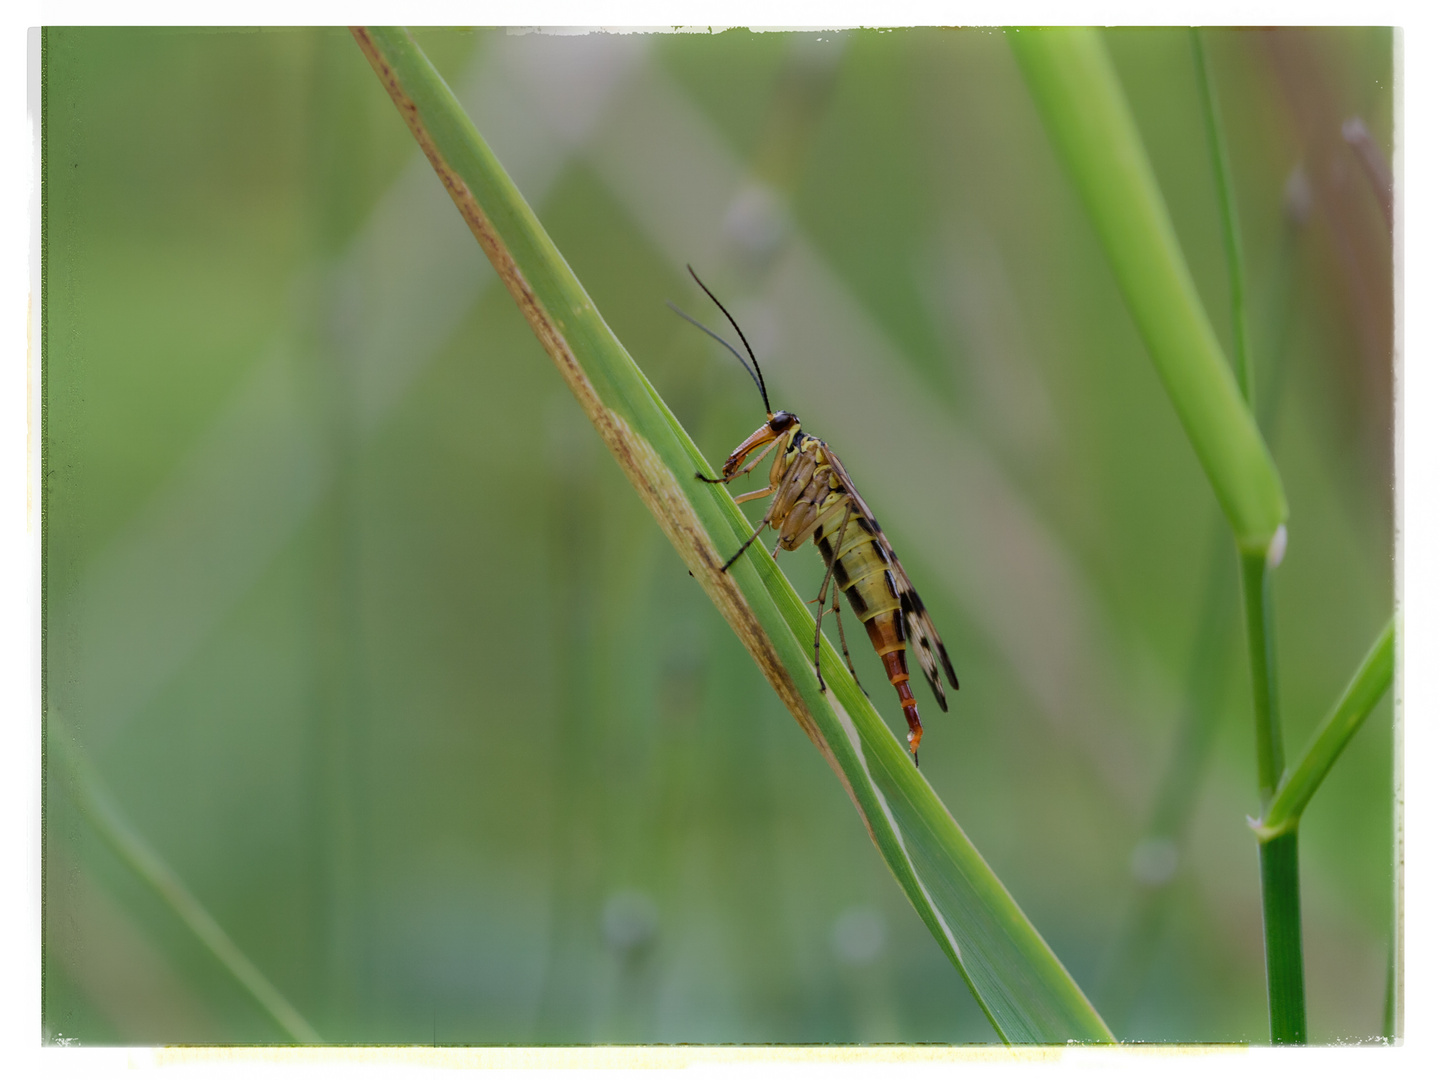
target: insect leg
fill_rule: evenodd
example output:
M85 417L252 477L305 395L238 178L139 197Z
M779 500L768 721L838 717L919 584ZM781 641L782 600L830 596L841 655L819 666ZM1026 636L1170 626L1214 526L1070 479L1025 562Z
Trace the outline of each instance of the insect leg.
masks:
M743 494L735 498L735 502L738 504L753 500L770 494L776 490L776 486L772 484L766 488Z
M775 485L771 484L765 488L740 495L735 498L736 503L741 503L769 494L775 490ZM722 478L711 479L697 473L696 478L710 484L726 484L735 478L746 474L753 468L755 463L752 464L728 479Z
M721 569L722 573L727 571L748 548L768 525L777 514L777 509L781 500L778 494L756 528L732 557L725 562ZM757 497L767 492L752 492L743 498ZM770 491L776 486L772 485Z
M815 669L822 690L826 687L820 672L819 655L821 631L824 609L824 603L829 585L835 578L835 569L838 563L838 558L833 557L826 560L827 566L817 601L817 611L814 644ZM839 552L849 520L849 512L841 511L844 515L835 546L833 550ZM836 609L837 625L841 625L838 604L838 581L836 581ZM847 648L846 653L847 663L849 658ZM854 673L853 664L851 666L852 676ZM843 625L841 631L843 643Z
M726 572L750 546L768 524L769 515L768 512L754 531L735 554L722 565L721 572Z
M727 484L738 476L747 474L751 471L774 450L781 445L782 440L774 440L762 452L747 465L737 471L732 471L737 461L736 455L732 455L731 459L727 460L725 469L719 478L710 478L697 471L695 477L703 482L711 484Z
M813 459L803 458L794 465L787 465L782 457L777 456L772 466L771 483L767 488L743 495L735 501L741 502L775 492L775 496L756 529L737 552L722 566L722 573L731 566L768 525L774 528L774 523L784 521L794 508L797 493L791 492L788 486L793 486L793 478L797 469L807 462L813 462Z
M839 602L841 592L838 581L835 581L832 596L833 603L832 608L836 617L836 622L842 646L842 651L850 672L864 693L864 687L859 682L846 641L843 626L843 619Z
M814 666L821 691L826 690L826 684L821 673L819 660L821 631L826 595L834 575L834 565L832 562L827 568L816 602L817 606L814 640Z
M754 470L769 454L768 448L766 452L761 454L734 475L745 475ZM779 441L773 445L778 447Z

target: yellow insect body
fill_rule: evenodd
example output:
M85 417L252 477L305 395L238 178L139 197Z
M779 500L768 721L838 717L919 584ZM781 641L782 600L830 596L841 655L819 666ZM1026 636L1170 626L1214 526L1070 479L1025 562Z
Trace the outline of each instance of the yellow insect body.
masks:
M924 730L908 680L906 647L913 647L942 711L948 707L940 680L941 664L952 687L959 688L953 667L930 617L882 530L837 456L823 441L802 431L797 417L785 411L771 412L758 362L752 370L729 343L676 308L676 312L730 349L755 382L766 405L767 421L729 455L717 479L696 474L704 483L727 483L754 470L769 452L776 451L766 487L737 497L739 503L774 495L756 530L724 565L726 571L768 526L780 534L775 550L794 550L810 539L820 551L827 569L816 601L815 673L824 689L819 662L820 630L833 580L833 609L847 665L855 675L840 617L839 594L844 592L897 690L909 728L909 748L918 766L918 746ZM753 363L754 355L735 321L691 270L695 279L739 332ZM746 460L757 451L761 452L747 465Z

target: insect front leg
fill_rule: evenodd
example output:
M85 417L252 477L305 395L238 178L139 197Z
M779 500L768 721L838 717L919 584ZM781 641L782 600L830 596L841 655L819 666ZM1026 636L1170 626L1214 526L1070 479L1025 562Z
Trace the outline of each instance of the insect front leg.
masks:
M743 468L733 475L737 476L746 475L752 471L769 455L770 451L780 445L778 441Z
M741 460L753 451L753 447L746 448L752 440L747 440L726 462L720 477L710 478L697 471L695 475L697 479L710 484L727 484L738 476L747 474L782 444L780 440L771 441L759 455L742 468L736 468ZM772 485L776 479L772 474Z
M792 490L795 471L806 467L813 471L813 460L803 457L793 464L787 464L784 458L777 456L772 467L771 484L765 489L743 495L735 501L740 502L761 497L774 491L776 496L756 529L737 552L722 566L722 573L731 566L769 524L784 520L793 509L796 495Z
M754 531L744 542L734 555L724 563L721 569L722 573L727 572L730 568L748 548L768 525L770 516L774 509L773 504Z
M742 503L763 497L772 493L777 489L773 484L765 488L743 494L735 498L735 502L738 504Z

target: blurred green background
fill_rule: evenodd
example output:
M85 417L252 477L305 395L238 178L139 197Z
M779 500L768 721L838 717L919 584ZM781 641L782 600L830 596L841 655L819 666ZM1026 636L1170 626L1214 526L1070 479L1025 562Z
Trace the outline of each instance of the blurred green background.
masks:
M123 817L327 1042L479 1043L991 1041L995 1034L889 875L842 790L663 539L507 297L347 32L47 29L44 39L44 565L46 710L44 1013L46 1038L91 1043L284 1041L287 1036L103 837L57 766L57 738L84 755ZM1219 513L998 31L571 36L435 30L418 34L615 330L713 463L756 427L763 410L739 365L662 304L722 322L683 272L691 261L742 322L764 365L772 397L843 454L945 634L962 685L944 716L924 697L926 776L1120 1038L1175 1041L1267 1039L1255 840L1255 769L1234 560ZM1394 85L1390 30L1207 31L1244 231L1260 411L1291 500L1289 553L1277 580L1281 704L1292 758L1341 689L1393 606L1391 238L1341 123L1358 116L1389 155ZM1356 1041L1380 1034L1392 906L1392 716L1388 695L1321 789L1300 832L1311 1038ZM1207 308L1229 344L1228 279L1188 32L1105 33ZM806 549L780 559L803 595L818 587L821 561ZM873 655L859 673L897 732L904 725Z

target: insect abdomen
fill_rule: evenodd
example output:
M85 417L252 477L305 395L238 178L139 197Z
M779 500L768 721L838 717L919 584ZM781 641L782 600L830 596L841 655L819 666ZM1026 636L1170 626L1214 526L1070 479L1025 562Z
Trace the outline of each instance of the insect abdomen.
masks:
M894 577L867 517L852 505L848 511L822 526L815 541L827 563L833 563L835 577L857 616L864 624L873 647L885 665L887 677L896 688L909 729L909 749L915 755L923 731L914 695L909 686L906 660L905 619ZM838 551L834 548L836 537L844 538Z
M816 542L827 562L835 564L834 572L837 582L846 595L857 617L867 623L889 612L899 613L901 607L894 579L879 545L874 539L867 519L852 506L847 512L824 524ZM842 547L838 552L834 550L835 539L843 535ZM903 629L898 643L903 646Z

